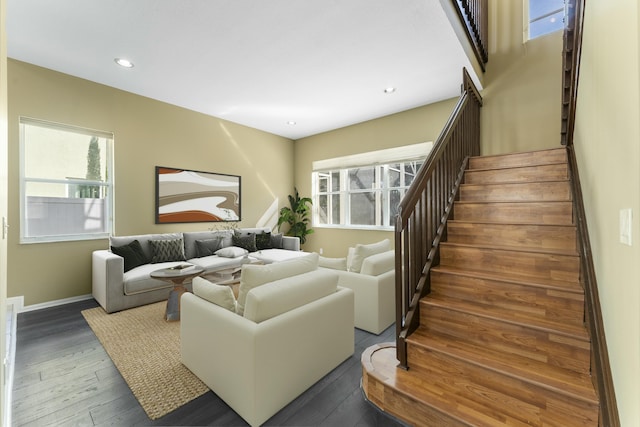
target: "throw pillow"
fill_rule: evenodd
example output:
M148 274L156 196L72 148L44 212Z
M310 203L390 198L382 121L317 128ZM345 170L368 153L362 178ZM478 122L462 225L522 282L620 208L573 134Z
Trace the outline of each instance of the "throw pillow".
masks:
M232 258L243 256L249 253L248 252L247 250L242 248L233 246L228 246L230 247L223 248L216 251L215 254L221 257Z
M336 270L347 271L347 258L329 258L320 256L318 265L321 267L328 268Z
M230 286L215 284L201 277L195 277L192 282L193 292L195 295L230 311L235 312L236 308L236 299Z
M272 234L271 237L271 244L272 248L281 249L283 248L283 242L282 244L283 239L283 235L284 234L281 233L277 234Z
M152 250L152 263L156 263L174 261L185 261L183 238L177 239L149 240Z
M232 245L238 247L243 248L250 252L257 252L256 243L256 236L253 232L245 236L241 236L239 233L235 233L232 237Z
M248 294L252 289L273 281L317 270L318 264L318 253L312 253L298 258L265 265L258 265L246 264L242 266L240 286L239 286L236 310L238 314L243 315L245 302Z
M132 269L141 265L147 264L149 262L146 257L138 240L134 240L126 245L115 247L117 246L111 246L111 251L115 254L121 256L124 260L124 273Z
M197 240L195 241L196 247L196 257L204 257L214 255L216 251L221 248L221 239L216 238L214 239L209 239Z
M353 252L353 256L351 257L351 261L348 271L355 272L359 273L361 269L363 260L369 256L380 253L390 250L390 239L385 239L385 240L375 243L367 245L357 244Z
M255 235L256 245L257 250L270 249L272 248L272 242L271 244L272 237L270 232L263 232L265 233L257 234Z

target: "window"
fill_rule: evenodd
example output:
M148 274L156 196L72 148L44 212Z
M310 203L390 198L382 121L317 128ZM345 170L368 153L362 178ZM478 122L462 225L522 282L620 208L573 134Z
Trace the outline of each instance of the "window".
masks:
M528 34L528 39L530 40L535 38L564 28L564 0L528 0L529 5L528 12L529 19Z
M113 185L112 180L113 134L20 117L21 234L20 243L27 243L94 239L108 237L112 229Z
M430 149L432 144L428 143L375 152L318 162L314 162L313 183L313 226L357 228L390 229L394 227L399 204L407 189L411 184ZM389 163L380 163L385 157ZM408 150L411 146L413 150Z

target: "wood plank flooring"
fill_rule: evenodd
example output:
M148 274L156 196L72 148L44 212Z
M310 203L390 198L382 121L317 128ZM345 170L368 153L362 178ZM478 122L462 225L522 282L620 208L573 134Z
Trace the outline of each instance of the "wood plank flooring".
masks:
M247 426L246 422L213 393L209 392L160 419L153 421L148 418L82 316L81 310L98 306L93 299L57 307L18 314L16 352L12 410L12 426ZM356 348L354 355L339 366L265 423L268 426L379 426L390 427L405 426L366 401L360 387L362 373L360 360L363 350L376 343L393 341L394 325L378 336L355 329Z

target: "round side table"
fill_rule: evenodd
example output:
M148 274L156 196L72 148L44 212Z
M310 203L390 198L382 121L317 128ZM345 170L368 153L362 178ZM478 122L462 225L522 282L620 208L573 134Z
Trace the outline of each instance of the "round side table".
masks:
M178 270L167 268L157 270L150 273L150 277L172 283L174 287L170 292L165 313L165 320L170 321L176 321L180 319L180 298L183 293L187 291L184 282L203 273L205 269L195 266L182 270Z

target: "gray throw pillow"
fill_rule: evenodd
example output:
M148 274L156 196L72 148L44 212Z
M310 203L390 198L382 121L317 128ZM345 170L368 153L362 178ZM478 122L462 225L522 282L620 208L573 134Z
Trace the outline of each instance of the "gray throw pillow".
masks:
M196 249L196 257L204 257L214 255L216 251L222 247L222 238L216 238L214 239L209 239L197 240L195 241Z
M283 234L281 233L279 234L272 234L271 237L271 244L272 248L281 249L283 248L283 244L282 242L283 238Z
M156 263L174 261L184 261L185 257L183 239L174 239L152 240L149 241L152 249L152 263Z

